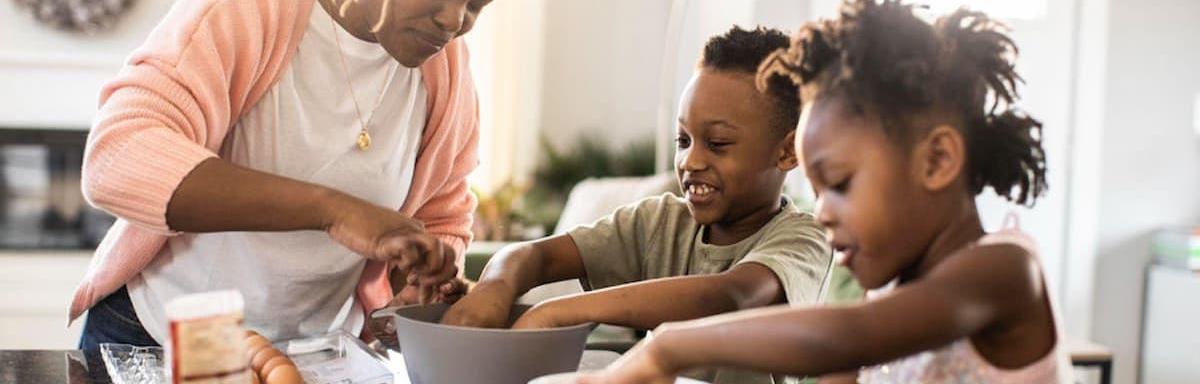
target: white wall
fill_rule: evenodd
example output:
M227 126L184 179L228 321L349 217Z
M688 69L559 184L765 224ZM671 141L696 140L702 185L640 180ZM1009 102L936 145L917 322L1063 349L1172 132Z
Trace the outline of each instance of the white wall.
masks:
M133 2L133 6L112 29L93 36L61 32L36 22L28 12L17 8L12 1L0 2L0 106L0 126L19 126L61 128L87 128L96 109L98 92L102 83L116 74L125 56L141 43L145 36L171 5L171 0L144 0Z
M556 0L547 2L545 26L544 67L541 131L557 145L570 144L578 135L593 134L613 145L620 145L636 139L653 137L656 124L663 52L666 44L666 30L672 1L664 0ZM735 24L750 26L759 24L793 30L804 20L807 0L692 0L687 2L682 30L683 37L673 61L674 75L672 101L676 101L690 76L704 44L710 36L723 32Z
M0 325L0 349L75 349L84 321L78 321L67 328L68 305L74 289L84 275L92 253L86 251L66 252L19 252L7 251L0 253Z
M545 58L543 79L541 132L560 148L573 142L578 135L591 134L601 138L611 138L612 143L623 143L631 138L652 137L656 116L659 66L662 54L669 1L621 0L556 0L547 2L545 26Z
M485 195L495 191L509 181L525 183L534 166L539 147L538 137L541 118L541 99L544 57L541 51L545 44L544 26L546 3L556 0L507 0L490 4L478 20L473 31L466 36L471 54L471 67L480 100L480 135L479 156L483 160L469 178L472 186Z
M1114 382L1124 383L1136 381L1145 264L1150 257L1149 235L1154 229L1169 225L1200 223L1200 139L1192 129L1193 101L1200 88L1200 27L1200 2L1188 0L1108 0L1103 102L1101 108L1089 112L1103 115L1097 159L1079 165L1098 167L1098 206L1079 209L1094 209L1096 214L1096 250L1092 333L1096 340L1113 348L1117 351Z

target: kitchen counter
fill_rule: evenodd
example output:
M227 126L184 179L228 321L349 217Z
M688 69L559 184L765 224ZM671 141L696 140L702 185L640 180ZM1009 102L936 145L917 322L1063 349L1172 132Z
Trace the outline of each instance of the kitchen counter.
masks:
M98 351L89 354L78 350L0 350L0 383L36 383L57 384L61 383L80 384L90 383L103 384L111 383Z
M108 384L112 383L108 375L102 359L98 351L89 353L77 350L0 350L0 383L75 384ZM618 357L616 353L605 351L586 351L582 357L581 369L586 370L602 369ZM407 383L409 379L405 376L397 376L397 383Z

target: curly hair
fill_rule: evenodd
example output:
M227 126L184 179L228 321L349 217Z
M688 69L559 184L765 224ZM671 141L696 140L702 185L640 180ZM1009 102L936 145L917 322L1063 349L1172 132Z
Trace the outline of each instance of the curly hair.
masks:
M972 194L978 194L989 186L1008 201L1030 206L1046 189L1046 163L1041 134L1042 123L1012 106L1018 98L1017 83L1022 81L1013 64L1018 51L1005 26L982 13L961 8L928 24L914 15L913 6L896 0L848 0L842 5L838 19L828 19L808 24L794 36L789 48L776 51L760 65L759 88L767 87L773 77L786 76L804 91L803 97L833 96L842 99L856 113L873 113L881 119L884 131L895 141L907 142L929 126L916 123L918 117L933 116L949 120L965 136L967 149L967 181Z
M710 38L704 47L699 66L716 70L737 72L752 75L757 75L760 63L775 51L789 47L790 40L787 34L781 31L760 26L752 30L748 30L735 26L725 33ZM767 80L767 85L761 88L776 104L772 123L777 128L777 132L786 133L795 129L799 118L799 90L786 76L775 76Z

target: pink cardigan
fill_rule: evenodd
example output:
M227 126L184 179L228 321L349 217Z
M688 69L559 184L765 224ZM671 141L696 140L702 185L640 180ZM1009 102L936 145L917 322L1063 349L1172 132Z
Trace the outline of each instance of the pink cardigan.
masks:
M315 0L178 0L142 46L131 55L118 77L102 89L98 113L86 147L82 181L84 195L90 203L119 217L97 249L88 272L74 294L69 313L69 322L138 275L155 257L173 232L166 226L165 211L168 203L181 180L202 161L216 156L230 128L270 90L289 63L305 31ZM477 166L478 114L476 94L468 68L467 46L459 38L420 67L428 94L428 114L408 198L400 211L423 222L428 231L450 244L461 256L471 238L470 228L476 201L468 188L466 177ZM393 296L383 262L369 262L356 289L360 301L367 310L385 306Z

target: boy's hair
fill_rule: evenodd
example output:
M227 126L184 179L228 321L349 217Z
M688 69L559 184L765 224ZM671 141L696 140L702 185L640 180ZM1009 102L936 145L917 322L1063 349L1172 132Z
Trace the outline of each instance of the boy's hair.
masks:
M788 35L782 31L761 27L750 30L735 26L723 34L710 38L704 48L700 63L700 67L717 70L738 72L753 75L757 74L760 63L775 51L788 48L790 41ZM762 90L775 101L775 113L772 119L772 123L779 133L785 134L795 129L799 118L799 104L798 89L784 76L773 76Z
M982 13L961 9L937 19L932 25L913 15L913 6L894 0L848 0L842 6L839 19L810 23L796 34L789 49L778 51L764 62L760 71L759 86L763 87L766 76L787 75L808 93L841 97L855 113L872 112L882 120L885 133L904 144L930 126L913 121L922 116L948 120L962 132L966 140L967 158L966 176L972 193L977 194L989 186L1007 200L1031 206L1046 189L1046 164L1040 122L1013 108L1012 103L1019 98L1015 84L1021 80L1012 63L1018 51L1005 27Z

